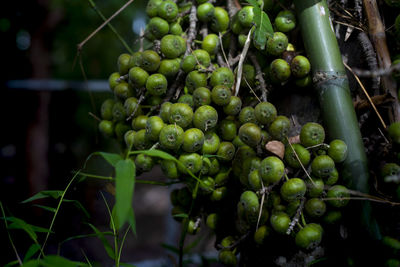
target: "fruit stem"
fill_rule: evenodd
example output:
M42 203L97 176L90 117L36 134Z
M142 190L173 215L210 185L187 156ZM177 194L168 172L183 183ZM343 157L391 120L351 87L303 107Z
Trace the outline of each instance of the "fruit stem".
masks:
M301 215L301 222L303 226L306 226L307 224L303 213L302 211L300 217Z

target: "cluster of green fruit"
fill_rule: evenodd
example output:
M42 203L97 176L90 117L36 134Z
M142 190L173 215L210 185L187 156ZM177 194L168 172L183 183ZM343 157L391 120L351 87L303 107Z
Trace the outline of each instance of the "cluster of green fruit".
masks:
M161 149L176 157L180 164L170 160L161 160L142 154L132 157L138 173L150 171L155 164L160 164L163 171L169 179L180 181L185 186L172 192L173 217L188 224L188 233L196 234L203 217L207 225L216 232L221 262L231 265L236 263L237 241L240 236L254 234L254 242L261 246L269 235L293 235L299 248L309 249L320 243L322 236L321 222L335 222L342 214L337 209L347 204L349 195L345 186L335 185L339 177L335 164L344 161L348 148L342 140L336 140L324 145L325 132L322 126L316 123L307 123L301 129L300 142L291 144L289 140L290 120L285 116L278 114L274 104L254 97L254 89L259 93L266 88L261 88L255 64L259 65L268 84L276 86L292 81L299 86L307 86L310 82L310 64L307 58L298 54L289 42L286 33L294 29L296 20L292 10L279 11L279 5L264 1L264 10L275 16L275 33L266 40L266 47L261 47L253 40L249 51L255 54L257 62L244 62L240 93L236 96L233 89L237 70L232 71L230 64L222 65L218 60L221 49L229 50L231 43L238 43L240 47L244 47L254 23L254 6L245 6L230 18L225 8L204 1L177 3L170 0L149 0L146 11L150 19L145 31L145 38L157 44L154 49L136 52L132 55L122 54L118 59L118 72L110 74L109 83L115 97L102 103L99 129L105 136L114 137L125 144L127 151L136 150ZM272 140L285 146L285 153L280 157L264 148ZM202 41L197 41L202 36L195 34L193 41L189 35L199 32L197 20L214 33L204 33ZM193 192L198 189L199 194L193 204L192 199ZM327 212L325 201L333 208ZM200 182L192 178L190 174L199 177ZM317 223L305 223L306 218ZM306 167L312 169L309 177ZM175 93L177 99L170 100Z

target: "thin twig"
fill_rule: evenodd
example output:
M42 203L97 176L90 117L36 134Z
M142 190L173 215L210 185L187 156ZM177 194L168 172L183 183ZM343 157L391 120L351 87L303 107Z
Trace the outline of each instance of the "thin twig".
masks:
M251 30L249 30L246 41L241 54L240 57L237 70L237 74L236 85L234 91L234 95L236 96L238 95L241 83L242 73L244 60L245 60L251 41Z
M144 101L145 97L144 93L142 93L139 98L134 110L133 111L126 120L127 121L128 121L133 118L137 111L141 103Z
M21 267L23 264L21 259L18 253L11 236L8 230L8 225L4 209L2 203L3 202L0 202L0 206L5 225L9 240L11 244L13 250L16 256L18 262Z
M229 69L231 69L231 67L227 58L226 54L224 50L222 38L222 35L220 31L218 37L219 37L220 47L226 63Z
M388 76L392 74L392 73L396 71L400 71L400 63L398 63L394 65L391 65L391 67L384 69L386 68L382 68L374 70L364 70L354 69L354 73L355 73L360 77L369 77Z
M88 112L88 114L96 120L100 122L102 120L100 118L91 112Z
M303 197L298 207L295 215L292 220L286 233L288 236L293 230L295 225L298 223L303 210L305 199L304 197Z

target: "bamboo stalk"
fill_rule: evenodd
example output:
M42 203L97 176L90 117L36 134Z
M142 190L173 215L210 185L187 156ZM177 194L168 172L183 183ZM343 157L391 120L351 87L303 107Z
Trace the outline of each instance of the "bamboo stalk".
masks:
M391 60L386 40L385 28L382 22L378 7L376 0L363 0L364 9L367 17L368 23L369 34L372 40L373 45L375 49L377 56L379 67L385 69L389 69L391 66ZM398 96L397 94L396 83L392 77L390 75L386 76L382 76L381 79L383 88L385 93L389 93L395 100L392 104L392 115L391 122L400 121L400 108Z
M342 58L329 16L329 10L325 0L311 0L309 1L299 0L294 1L301 28L302 34L306 51L310 59L313 71L313 78L314 86L318 94L320 105L325 126L330 139L341 139L348 145L348 155L342 166L342 170L341 174L348 187L368 194L369 188L368 182L369 174L365 149L362 140L360 131L349 88L348 80L342 60ZM371 205L366 202L362 204L362 221L365 227L372 237L380 239L379 229L375 221L371 216Z

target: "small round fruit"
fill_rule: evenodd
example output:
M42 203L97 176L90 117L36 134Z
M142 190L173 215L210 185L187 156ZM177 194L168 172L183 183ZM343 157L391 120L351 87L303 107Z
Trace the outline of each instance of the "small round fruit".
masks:
M311 156L310 152L306 149L300 144L291 144L293 145L288 145L285 150L284 158L287 164L292 167L295 168L300 168L302 164L303 166L307 166L310 161Z
M282 161L278 157L274 156L269 156L261 161L260 167L259 171L260 171L261 178L262 178L265 184L270 184L278 182L282 177L284 174L284 169L285 167Z
M204 87L199 87L193 91L193 100L195 107L199 107L203 105L209 105L211 102L211 92L208 88Z
M221 250L218 255L218 261L225 265L226 266L236 266L237 264L237 259L235 255L232 251L228 250Z
M309 61L306 57L299 55L294 57L290 64L291 71L293 76L297 78L302 78L308 75L311 69L311 65Z
M158 5L157 12L158 16L159 16L164 19L171 22L172 21L177 17L178 13L178 7L175 2L174 2L170 0L164 0Z
M291 220L289 216L285 213L283 212L276 212L272 214L270 218L270 223L273 229L278 233L282 234L286 234L287 231L289 227Z
M149 33L156 39L159 39L168 34L169 30L169 25L167 21L162 18L158 17L154 17L152 18L151 18L147 25L146 30Z
M127 148L130 150L132 149L134 142L134 137L136 132L133 130L128 130L124 135L124 140Z
M186 50L186 42L182 37L175 35L174 35L169 34L164 36L161 40L161 46L160 44L161 51L164 55L166 58L173 59L178 57L183 54Z
M191 71L186 77L185 84L191 94L196 88L203 87L207 86L207 76L205 73L197 71Z
M291 70L289 65L285 60L281 59L277 58L279 59L276 59L271 62L269 74L272 80L273 81L281 83L282 82L286 82L289 78L291 74Z
M119 84L115 86L114 91L115 96L122 100L124 100L132 96L133 96L133 88L128 83L124 82L120 82Z
M266 49L267 53L274 56L278 56L283 53L286 49L288 44L288 39L286 35L284 33L280 32L275 32L272 37L267 39L267 45Z
M211 55L212 55L216 54L219 49L219 37L215 34L208 34L203 40L202 45L202 49L206 51Z
M175 123L183 128L185 128L191 124L193 117L193 112L192 108L188 105L184 103L176 103L171 106L169 113L169 121L172 125L173 124Z
M197 62L195 57L192 53L191 55L187 55L186 58L185 56L181 63L181 69L186 73L188 73L194 70L197 64Z
M146 83L147 79L149 76L149 74L143 69L139 67L134 67L129 70L129 80L134 87L137 88L143 88Z
M218 216L216 213L212 213L208 215L206 220L206 224L210 229L215 230L217 226Z
M318 217L320 217L324 215L326 211L326 205L324 201L318 198L312 198L308 200L307 200L305 204L305 210L308 215L315 218Z
M210 200L213 201L219 201L223 199L224 199L227 194L227 188L225 187L221 187L214 189L212 193L211 192Z
M131 57L130 64L131 67L140 67L142 65L143 55L142 57L142 52L138 52L140 51L133 53Z
M219 7L215 7L214 10L214 12L211 20L211 24L210 26L211 30L218 33L219 32L223 32L227 30L229 26L229 16L227 11L223 8Z
M146 82L146 88L147 90L151 95L158 96L165 94L168 86L168 82L165 76L161 74L157 73L155 73L148 77L147 81Z
M339 163L344 161L346 159L347 155L347 147L346 143L341 140L337 139L332 141L329 143L328 153L328 157L329 156L333 159L335 163Z
M381 171L381 177L385 179L383 180L386 182L398 181L398 177L400 174L400 167L398 164L394 163L386 163L383 167Z
M196 109L196 110L193 117L193 123L195 127L203 131L204 132L206 132L212 129L217 125L218 119L218 114L216 110L211 106L207 105L203 105Z
M177 103L185 103L189 105L193 110L194 107L193 96L190 94L184 94L182 95L178 98Z
M148 149L151 145L151 143L149 139L147 138L146 131L145 129L140 129L142 130L137 131L134 137L134 147L138 150L143 150Z
M242 108L242 110L240 111L238 119L239 119L240 124L244 124L249 122L254 123L256 123L255 111L253 107L249 106Z
M180 164L178 165L178 169L180 173L188 174L188 170L195 174L199 172L201 170L203 162L200 155L196 153L187 153L180 155L179 160L182 165Z
M231 96L229 103L227 105L223 106L223 110L226 115L236 116L241 110L242 104L242 102L240 98L236 96Z
M254 22L254 7L252 6L245 6L239 11L238 15L238 19L242 26L247 28L251 26Z
M148 72L154 72L159 68L161 59L160 58L160 57L155 51L151 50L146 50L142 53L142 57L141 68Z
M280 141L284 141L288 134L290 129L290 121L286 116L280 115L281 116L277 116L275 120L271 123L268 129L268 131L272 137L272 138Z
M161 169L162 171L165 175L167 177L170 179L178 179L179 177L179 172L177 166L175 162L171 160L162 160L160 163Z
M266 239L270 234L270 229L265 225L261 225L254 234L254 239L255 243L259 244L260 245L264 244L264 243Z
M184 140L184 132L182 128L178 125L170 124L171 125L164 126L161 130L160 134L159 135L159 139L160 145L164 148L172 150L176 150L179 149L182 144Z
M237 133L237 126L235 122L234 121L225 119L220 122L218 128L222 140L231 141L236 137Z
M158 73L159 73L170 79L175 77L175 75L179 72L180 66L180 60L178 59L163 59L160 64L158 71Z
M251 191L246 191L241 194L240 199L238 205L242 207L244 212L245 217L248 223L253 224L257 222L260 205L258 197L255 192Z
M201 21L206 23L207 22L211 20L214 12L214 6L210 3L207 2L202 4L197 7L197 18Z
M326 155L319 155L312 160L311 167L312 173L316 176L320 178L329 177L330 173L334 170L335 166L333 159Z
M330 188L327 193L327 198L330 199L328 202L331 206L339 208L347 205L349 201L350 194L348 190L345 186L339 185L335 185Z
M112 112L114 121L124 121L126 117L126 112L124 107L122 103L121 102L117 102L113 105Z
M400 144L400 122L394 122L389 126L388 131L390 137L393 142L397 144Z
M159 135L161 131L164 126L164 123L162 119L158 116L152 116L148 118L146 124L146 133L150 141L158 141L159 139Z
M205 136L204 143L202 149L202 154L206 154L208 155L215 154L218 150L220 143L220 139L216 133L212 132L209 132L205 134Z
M296 27L296 19L295 15L292 11L288 10L281 10L277 15L275 19L275 25L278 32L288 32L292 30Z
M254 169L256 170L251 171L248 176L248 183L250 187L253 191L257 191L261 189L262 187L262 182L260 174L258 169Z
M169 121L169 112L172 105L172 103L170 102L165 102L161 105L160 110L160 114L158 115L162 118L165 123L168 123Z
M124 53L118 57L118 62L117 60L119 73L121 75L124 75L128 73L130 66L129 62L130 64L131 55Z
M150 171L153 167L154 166L154 162L153 158L144 154L138 154L136 158L135 159L135 164L137 169L141 172L146 172Z
M295 240L297 246L303 249L309 250L314 248L319 245L322 239L322 235L323 231L322 227L318 224L312 223L305 225L296 235Z
M104 120L111 120L113 119L113 115L112 110L115 103L115 100L113 99L107 99L102 103L100 112L101 114L101 118Z
M309 181L311 180L306 180L307 190L307 195L310 197L318 197L323 193L324 189L324 183L322 179L313 179L313 182Z
M268 125L274 121L277 115L277 111L274 105L268 102L259 102L254 109L254 114L258 122L265 125Z
M233 86L234 80L234 75L232 71L229 68L225 67L219 67L221 68L217 68L211 75L210 80L210 85L214 87L218 85L224 85L229 88L230 88Z
M252 147L256 146L260 143L261 139L261 131L260 127L253 123L244 123L239 129L239 134L238 134L241 140L246 144Z
M217 154L218 158L222 161L226 161L224 162L230 161L232 160L235 154L235 146L230 142L221 142L218 149Z
M202 177L201 183L199 185L199 189L200 189L202 194L211 194L213 192L215 185L214 179L212 177L206 176L203 179Z
M146 12L149 17L151 18L157 16L158 12L158 7L162 2L164 0L149 0L146 7Z
M194 221L193 220L189 220L187 228L187 232L190 234L194 235L198 233L200 229L200 226Z
M229 104L231 96L231 92L229 88L223 85L218 85L212 88L211 95L212 100L216 105L223 106Z
M203 145L204 141L204 135L202 131L196 128L192 128L185 131L183 137L183 142L182 149L186 152L195 152L201 149Z
M288 180L281 186L280 192L283 199L289 202L298 200L304 197L307 188L305 183L302 179L298 178L292 178Z
M206 68L210 66L211 62L210 54L206 51L202 49L197 49L193 51L193 54L195 58L197 63L201 65L201 66Z
M315 146L320 144L324 142L325 136L325 131L323 127L319 124L314 122L310 122L308 123L307 123L301 128L300 137L301 144L305 146L306 147Z
M118 85L119 81L119 78L122 76L118 73L120 72L115 72L110 75L108 80L109 84L111 90L113 91L116 85Z
M99 131L105 136L108 137L112 137L114 134L114 125L112 121L107 120L103 120L99 123L98 127Z
M137 130L145 129L146 127L148 117L144 115L140 115L136 117L132 120L132 126L133 130L139 131Z

